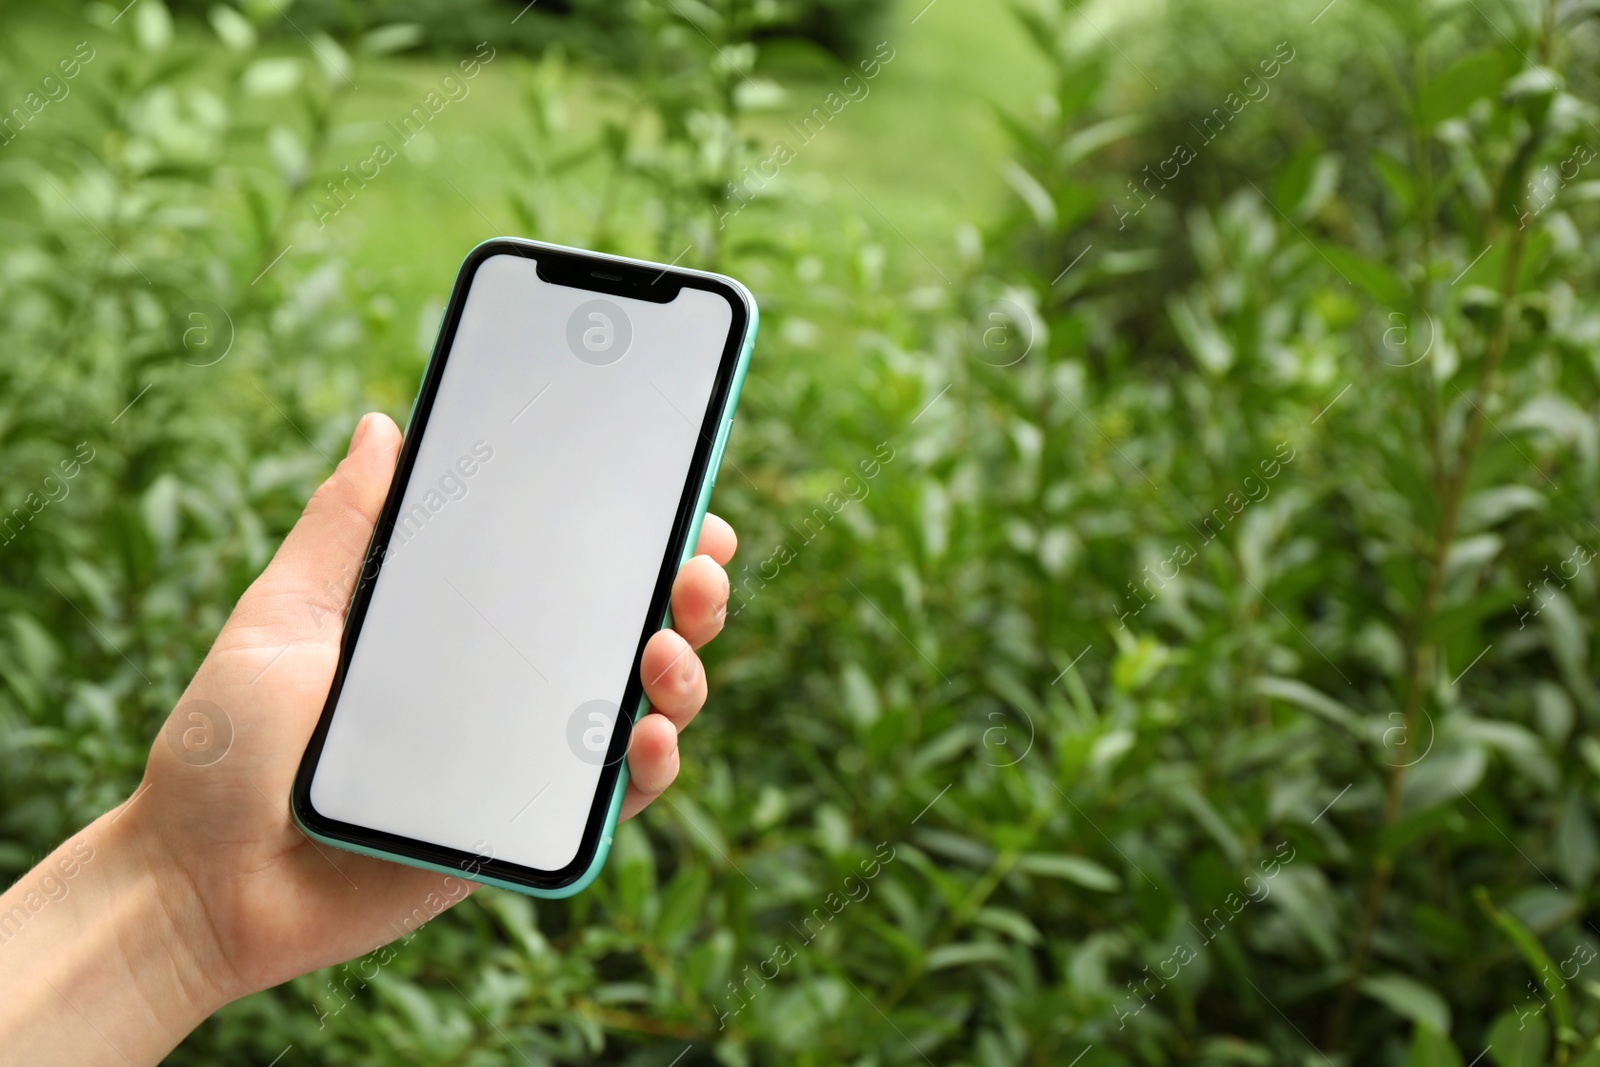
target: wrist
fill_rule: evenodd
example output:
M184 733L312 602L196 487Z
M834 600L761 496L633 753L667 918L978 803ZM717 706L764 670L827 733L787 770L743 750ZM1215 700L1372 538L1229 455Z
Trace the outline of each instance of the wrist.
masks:
M134 798L103 816L87 829L103 836L112 863L105 868L112 887L125 898L121 908L108 909L105 925L117 943L123 962L155 1002L151 1016L182 1026L180 1038L220 1007L248 991L236 990L200 893L161 835L153 831L137 806L138 793Z
M154 1064L227 998L227 983L217 980L215 943L196 893L171 858L142 828L135 799L102 817L75 835L0 896L0 1063Z

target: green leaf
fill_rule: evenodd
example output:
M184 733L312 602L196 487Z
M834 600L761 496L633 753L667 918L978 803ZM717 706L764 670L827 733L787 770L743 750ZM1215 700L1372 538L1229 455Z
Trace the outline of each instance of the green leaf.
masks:
M1538 616L1547 639L1547 647L1553 655L1570 690L1590 712L1600 711L1600 696L1587 669L1589 659L1588 620L1581 615L1564 591L1551 591Z
M634 822L619 825L616 831L608 865L615 872L620 906L630 916L638 917L655 890L655 873L654 860L647 838Z
M1046 232L1054 232L1058 219L1058 212L1053 198L1040 182L1022 166L1014 162L1008 162L1002 170L1002 176L1028 208L1038 226Z
M881 703L873 679L857 662L845 663L841 673L842 706L857 724L864 727L873 725L881 714Z
M1503 485L1479 491L1467 497L1462 508L1461 531L1467 532L1500 524L1527 512L1543 510L1547 503L1546 497L1537 490L1525 485Z
M1498 1067L1540 1067L1545 1064L1549 1039L1548 1028L1539 1005L1531 1003L1520 1011L1513 1009L1502 1014L1496 1019L1487 1036L1489 1056Z
M1141 131L1147 123L1147 118L1137 115L1120 115L1084 128L1065 139L1057 153L1057 158L1063 163L1076 163L1106 146L1126 139Z
M1037 927L1022 913L1008 909L992 907L979 908L972 920L975 925L983 926L1009 936L1025 945L1035 945L1040 943L1042 939Z
M656 937L663 945L671 947L685 942L700 922L709 885L709 871L698 863L681 867L663 892L656 928Z
M145 494L141 504L144 520L154 542L163 549L170 549L177 540L180 519L179 512L181 486L176 477L169 473L164 473L155 480Z
M1057 83L1056 98L1061 114L1068 117L1077 115L1096 101L1107 83L1107 59L1103 56L1080 58L1075 56Z
M1254 681L1250 687L1256 693L1288 702L1320 716L1328 721L1345 729L1353 736L1361 737L1368 733L1362 721L1353 710L1304 683L1293 678L1263 677Z
M1480 907L1489 918L1514 945L1535 976L1557 973L1554 963L1537 938L1514 916L1496 906L1485 887L1479 885L1473 893ZM1570 1030L1573 1026L1573 1010L1565 982L1544 984L1554 1014L1557 1031Z
M1372 976L1362 980L1358 986L1361 991L1384 1004L1396 1013L1417 1023L1420 1028L1429 1028L1437 1034L1444 1034L1450 1031L1451 1016L1448 1004L1438 992L1413 978L1398 973Z
M146 51L157 52L165 50L171 43L173 36L173 22L166 5L159 0L141 0L134 13L136 36L141 47Z
M424 40L426 34L422 26L411 23L394 23L375 28L364 35L360 41L361 50L369 54L380 55L392 54L412 48Z
M212 7L208 14L209 21L214 31L225 46L234 51L245 52L252 50L257 44L257 33L252 23L233 8L219 4Z
M1113 663L1112 672L1113 681L1120 691L1130 693L1139 690L1151 682L1170 661L1172 650L1150 635L1144 634L1119 651Z
M1399 208L1404 211L1411 211L1416 199L1416 189L1412 173L1409 168L1386 153L1376 152L1370 158L1370 162Z
M287 181L292 183L301 181L306 173L308 162L307 151L297 134L291 128L281 125L275 125L268 131L267 142L269 152L280 174Z
M1529 97L1546 97L1560 91L1565 84L1565 80L1560 73L1546 66L1533 66L1519 72L1508 81L1505 87L1506 96L1510 99L1519 99Z
M1388 266L1361 256L1340 246L1331 244L1318 244L1318 249L1339 275L1384 307L1401 309L1410 303L1410 291L1402 279Z
M258 59L244 71L241 80L242 87L248 95L268 97L286 94L294 90L300 83L305 68L299 59L291 57Z
M1406 1061L1406 1067L1461 1067L1462 1059L1449 1039L1426 1024L1418 1023Z
M1600 862L1600 847L1592 820L1587 809L1588 804L1581 790L1574 788L1569 794L1562 816L1556 826L1551 848L1552 862L1576 890L1585 890L1591 886L1596 869Z
M1232 366L1235 356L1233 347L1208 310L1185 297L1175 294L1168 298L1167 309L1175 330L1200 367L1212 374L1222 375Z
M1415 737L1407 737L1405 746L1393 745L1384 757L1391 764L1411 767L1402 787L1403 809L1408 816L1414 816L1441 804L1457 802L1460 797L1473 791L1482 781L1488 762L1483 745L1471 743L1436 744L1437 728L1426 715Z
M1271 884L1271 902L1288 916L1306 940L1323 959L1331 963L1339 957L1340 949L1334 930L1327 921L1327 915L1336 905L1331 889L1318 872L1304 868L1283 868Z
M1309 139L1298 146L1285 165L1279 169L1273 190L1275 203L1291 216L1298 215L1297 207L1310 191L1318 159L1321 153L1321 145L1314 139Z
M1321 139L1313 137L1303 142L1279 174L1274 186L1274 203L1291 218L1304 220L1315 216L1338 189L1341 170L1340 158L1337 154L1324 151Z
M1238 1064L1247 1067L1271 1067L1276 1062L1272 1050L1264 1045L1247 1041L1232 1035L1203 1039L1199 1045L1199 1056L1196 1062L1203 1063L1217 1062L1227 1064Z
M310 40L311 50L328 83L342 82L349 83L353 65L349 56L342 46L327 34L320 33Z
M1216 808L1207 797L1198 790L1192 782L1180 781L1171 786L1172 795L1183 807L1189 811L1196 821L1229 857L1230 862L1236 866L1243 865L1246 855L1244 845L1237 831Z
M1010 956L1005 946L994 942L967 942L942 945L928 953L926 960L926 970L933 971L953 967L984 963L1010 963Z
M1422 88L1417 104L1418 118L1424 126L1430 128L1466 112L1474 102L1498 89L1505 79L1505 63L1497 50L1485 49L1465 56L1440 72Z
M1037 876L1060 878L1092 890L1104 892L1119 891L1122 885L1120 878L1112 872L1092 861L1078 856L1029 854L1022 856L1017 865L1018 869Z

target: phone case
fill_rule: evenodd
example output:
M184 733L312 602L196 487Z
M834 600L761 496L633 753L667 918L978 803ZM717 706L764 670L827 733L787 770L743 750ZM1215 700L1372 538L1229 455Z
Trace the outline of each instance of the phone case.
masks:
M600 873L609 854L630 775L624 759L617 778L596 852L587 870L572 883L558 888L542 889L483 875L464 868L447 866L323 835L306 826L292 802L289 809L297 826L310 839L335 848L466 879L542 899L560 899L573 896L591 885ZM742 293L749 307L749 319L729 388L727 400L719 418L720 428L714 441L702 487L679 566L693 557L705 514L709 506L758 332L759 309L752 293L737 280L717 274L624 257L605 256L622 263L717 279ZM524 246L596 255L600 253L522 239L511 239ZM635 723L649 711L649 698L643 694L632 718ZM670 605L657 629L672 626ZM479 247L508 239L497 238L482 243ZM428 370L424 369L423 380L427 380Z

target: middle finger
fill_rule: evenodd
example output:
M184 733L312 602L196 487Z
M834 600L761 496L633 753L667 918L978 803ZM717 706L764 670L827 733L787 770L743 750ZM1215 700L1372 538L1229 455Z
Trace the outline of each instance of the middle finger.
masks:
M707 694L707 684L704 670L699 658L684 636L673 630L662 630L653 635L647 644L641 662L641 675L646 693L654 710L668 717L679 731L686 727L703 705Z

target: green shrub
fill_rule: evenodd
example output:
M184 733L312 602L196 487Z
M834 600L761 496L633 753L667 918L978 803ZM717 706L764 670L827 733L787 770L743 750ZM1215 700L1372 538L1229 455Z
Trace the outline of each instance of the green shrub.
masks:
M242 0L240 6L275 34L291 41L303 33L325 32L350 45L375 31L394 35L395 41L448 53L469 53L480 41L537 55L554 45L626 67L650 49L650 32L640 28L662 9L715 34L727 26L738 40L792 40L806 42L848 61L869 48L888 8L887 0L766 0L762 2L706 3L702 0L678 0L676 7L658 0L545 0L536 4L511 0L365 0L359 3L313 0L279 4L269 0ZM216 5L207 0L179 0L173 8L199 18Z
M763 338L714 505L741 529L732 624L712 655L714 709L694 726L681 786L620 836L605 877L574 901L546 904L487 890L401 944L392 962L355 961L230 1006L173 1054L172 1063L272 1062L287 1046L336 1063L528 1063L1413 1064L1594 1064L1600 1028L1594 895L1600 696L1595 687L1596 373L1595 33L1581 6L1343 2L1322 14L1187 0L1098 33L1071 0L1019 12L1055 78L1034 114L1005 116L1014 202L948 250L912 248L874 213L783 176L730 218L730 187L766 149L749 133L754 49L727 18L705 39L660 7L640 28L640 61L594 130L562 124L565 83L581 75L554 55L526 68L515 212L536 235L720 268L752 281L763 307ZM0 152L1 284L0 407L8 510L88 441L96 456L0 553L0 861L11 874L131 788L154 728L364 401L401 409L416 368L384 351L394 313L304 220L344 120L340 53L305 54L297 84L261 102L248 95L285 68L168 43L149 0L111 34L95 32L93 128L39 128ZM195 300L211 301L231 320L234 348L212 367L184 342ZM1244 74L1274 59L1269 94L1245 104Z

